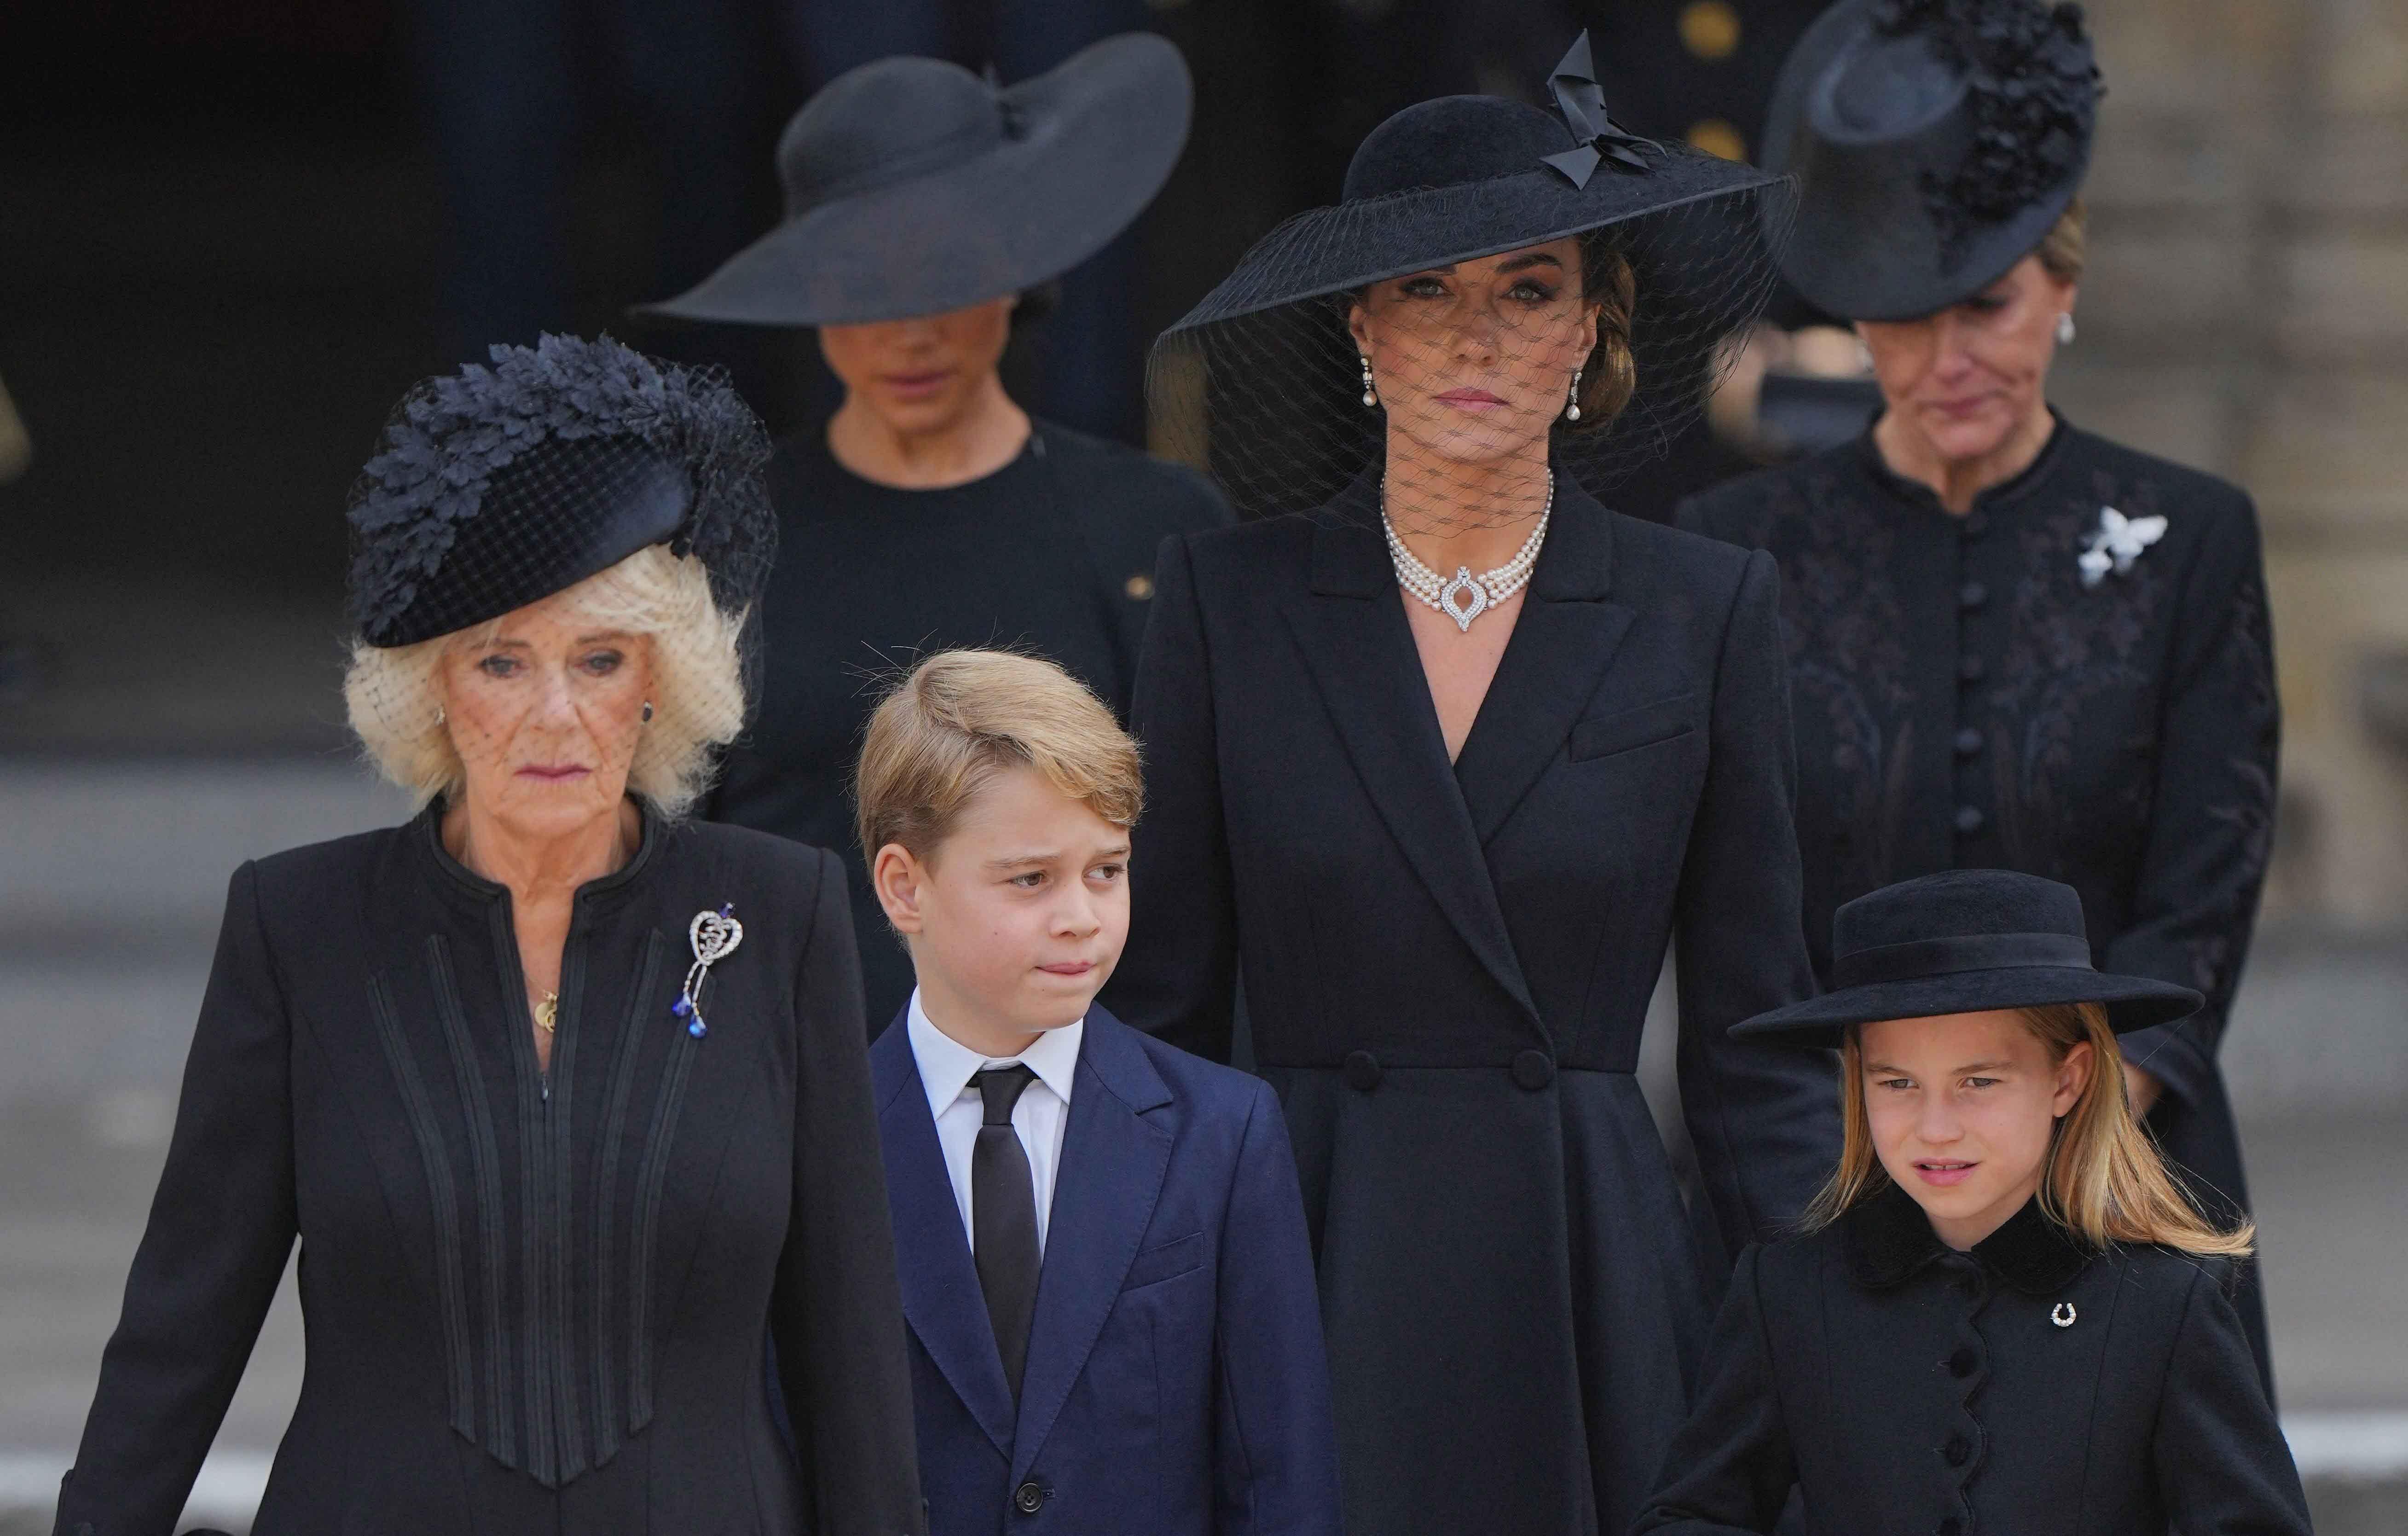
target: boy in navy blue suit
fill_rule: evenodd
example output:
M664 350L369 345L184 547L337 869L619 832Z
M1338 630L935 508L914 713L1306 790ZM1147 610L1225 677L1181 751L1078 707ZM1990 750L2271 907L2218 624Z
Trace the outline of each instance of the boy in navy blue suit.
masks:
M1334 1431L1313 1271L1290 1146L1276 1098L1262 1082L1141 1036L1092 1003L1120 955L1128 924L1129 836L1142 799L1137 747L1087 690L1052 663L1000 652L952 651L929 657L880 705L869 725L857 780L860 834L878 897L913 958L918 989L871 1055L913 1372L920 1466L932 1535L1271 1533L1332 1536L1340 1529Z

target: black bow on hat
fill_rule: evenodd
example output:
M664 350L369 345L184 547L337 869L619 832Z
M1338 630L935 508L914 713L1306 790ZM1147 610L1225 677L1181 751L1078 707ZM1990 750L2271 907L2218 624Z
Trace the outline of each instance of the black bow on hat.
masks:
M1635 151L1642 147L1662 153L1661 144L1631 134L1612 122L1597 79L1588 36L1584 30L1550 76L1550 91L1576 142L1574 149L1542 157L1542 162L1562 173L1576 187L1584 187L1600 162L1609 158L1627 169L1645 174L1651 167Z

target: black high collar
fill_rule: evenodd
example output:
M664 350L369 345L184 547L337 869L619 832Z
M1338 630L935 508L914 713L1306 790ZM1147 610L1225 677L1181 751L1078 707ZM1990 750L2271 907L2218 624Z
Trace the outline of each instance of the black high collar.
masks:
M1842 1219L1856 1278L1870 1288L1894 1288L1951 1251L1940 1241L1920 1207L1896 1184L1888 1184L1877 1194L1852 1206ZM2097 1256L2042 1210L2037 1197L1971 1251L1975 1261L2010 1286L2028 1294L2044 1295L2061 1290Z
M2074 430L2054 406L2048 407L2055 426L2034 461L2012 478L1977 493L1970 510L1980 510L2017 501L2045 484L2062 458ZM1951 517L1929 486L1897 473L1888 466L1873 435L1882 418L1878 413L1852 443L1853 456L1869 481L1891 498Z

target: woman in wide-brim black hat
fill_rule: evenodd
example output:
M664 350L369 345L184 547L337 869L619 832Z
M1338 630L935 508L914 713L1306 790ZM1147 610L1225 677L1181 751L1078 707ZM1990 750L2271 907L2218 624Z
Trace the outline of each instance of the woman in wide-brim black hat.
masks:
M2094 969L2078 893L2058 883L2010 870L1957 870L1914 879L1851 900L1835 914L1832 991L1740 1024L1739 1036L1840 1053L1844 1147L1804 1231L1742 1256L1704 1373L1706 1385L1636 1532L1715 1536L1773 1531L1797 1487L1810 1531L2097 1532L2245 1530L2306 1536L2310 1524L2300 1484L2229 1296L2255 1233L2199 1215L2133 1113L2121 1043L2191 1014L2203 998L2180 984Z
M412 391L352 495L351 722L376 767L423 804L407 825L279 854L236 871L165 1169L57 1517L61 1532L172 1530L297 1240L308 1376L251 1528L263 1536L371 1529L417 1532L799 1530L896 1536L923 1529L906 1360L848 909L833 854L685 818L745 712L746 623L776 536L759 476L767 440L725 381L601 343L552 336ZM764 1337L772 1340L795 1432L783 1434L762 1387Z
M1810 300L1857 323L1885 399L1881 415L1855 442L1707 492L1682 509L1683 525L1772 553L1781 564L1800 782L1799 812L1809 933L1828 982L1829 915L1847 899L1902 878L1950 868L2007 867L2062 880L2081 892L2101 964L2192 986L2208 998L2200 1013L2127 1042L2150 1127L2210 1208L2228 1215L2246 1208L2240 1146L2217 1057L2265 875L2276 795L2278 723L2266 593L2254 507L2236 486L2081 431L2049 405L2045 384L2056 352L2071 341L2086 245L2080 189L2092 144L2100 85L2078 10L2024 0L1845 0L1812 27L1783 69L1767 163L1799 179L1799 205L1782 270ZM2254 1270L2240 1304L2262 1365L2269 1360Z
M1226 524L1226 507L1201 475L1029 416L1008 395L997 369L1009 338L1047 305L1053 283L1134 222L1168 178L1185 139L1192 91L1180 53L1161 37L1133 34L1099 42L1039 78L1002 86L939 59L892 58L859 66L828 84L795 116L777 151L787 217L693 291L642 312L689 321L816 328L821 351L846 391L837 411L781 442L768 472L783 548L761 606L767 664L761 711L747 738L729 753L710 815L843 852L874 1026L882 1027L909 998L911 970L875 901L851 830L850 773L880 672L944 646L1017 646L1061 663L1125 715L1153 589L1154 553L1164 536Z
M1449 97L1409 108L1373 131L1353 159L1343 201L1276 230L1156 350L1155 405L1252 510L1297 512L1168 542L1132 719L1148 756L1149 812L1135 833L1132 938L1104 999L1121 1016L1207 1055L1227 1058L1240 976L1255 1060L1281 1090L1312 1224L1333 1369L1349 1529L1568 1533L1624 1529L1657 1469L1732 1252L1798 1215L1836 1141L1825 1080L1810 1062L1729 1040L1727 1026L1810 990L1799 921L1771 563L1606 510L1595 492L1690 410L1714 339L1749 320L1770 270L1756 212L1778 187L1759 172L1621 133L1598 98L1582 42L1556 71L1555 113L1491 97ZM1707 1192L1694 1227L1633 1072L1647 1004L1672 938L1680 962L1682 1087Z

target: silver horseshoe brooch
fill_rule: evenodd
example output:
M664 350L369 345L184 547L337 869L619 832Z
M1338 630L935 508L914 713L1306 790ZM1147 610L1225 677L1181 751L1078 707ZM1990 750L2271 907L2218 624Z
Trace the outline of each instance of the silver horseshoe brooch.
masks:
M711 966L733 953L743 940L742 925L732 916L732 902L714 912L707 910L696 913L689 925L689 940L695 958L681 988L681 995L671 1010L673 1015L685 1021L687 1035L699 1041L709 1034L698 1002L699 994Z

